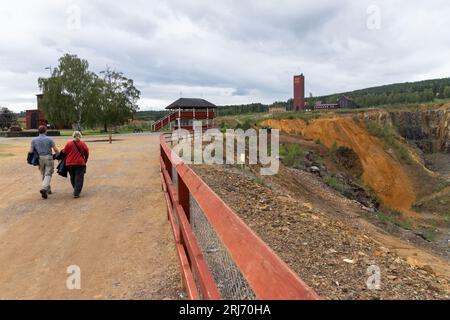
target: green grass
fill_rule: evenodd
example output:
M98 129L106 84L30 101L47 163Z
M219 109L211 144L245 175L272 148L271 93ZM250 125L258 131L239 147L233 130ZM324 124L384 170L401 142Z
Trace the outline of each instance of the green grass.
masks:
M83 136L96 136L114 134L124 134L133 133L133 130L129 129L121 129L116 132L112 131L111 131L107 133L100 131L91 130L87 130L82 132ZM66 137L71 137L74 131L72 130L60 130L60 132L61 136Z
M325 183L330 187L342 193L343 192L345 191L345 184L337 178L333 176L329 175L324 178Z
M393 224L404 229L411 230L413 229L413 224L407 219L402 217L402 213L396 210L390 210L392 211L386 213L384 212L378 212L378 217L381 222Z
M275 114L272 117L272 119L279 120L284 120L286 119L291 120L300 119L304 121L309 125L309 121L317 119L321 117L322 113L317 111L313 111L311 112L290 112Z
M225 116L217 118L217 122L219 127L223 132L228 129L240 129L247 130L255 126L259 126L260 123L267 119L262 117L267 113L248 113L234 116Z
M82 132L83 136L88 136L97 135L106 134L99 131L84 131ZM63 136L72 136L74 130L60 130L60 135Z
M419 233L423 236L422 237L431 242L435 241L437 239L438 235L438 231L434 228L426 228L421 232Z
M282 157L282 161L285 165L289 167L293 167L299 169L303 167L304 159L304 152L301 147L297 144L284 144L280 146L280 156Z
M382 141L385 149L391 148L392 147L399 158L411 166L414 162L406 146L405 146L399 141L399 137L397 133L391 128L387 126L383 126L374 121L366 119L364 122L369 134L378 138Z
M432 109L436 108L441 107L450 102L450 99L434 99L433 101L418 103L400 103L379 105L372 107L365 107L357 109L336 109L327 111L325 112L340 114L348 114L364 112L376 110L383 110L389 112L394 112L400 109L405 109L410 111L419 110L422 108Z
M445 214L444 219L449 225L450 223L450 208L449 211Z

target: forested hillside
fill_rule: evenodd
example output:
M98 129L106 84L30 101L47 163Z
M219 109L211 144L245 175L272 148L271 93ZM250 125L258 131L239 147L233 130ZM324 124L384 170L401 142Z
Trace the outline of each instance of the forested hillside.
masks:
M450 78L443 78L445 79L426 80L424 81L403 83L387 85L348 92L313 98L313 100L317 101L319 100L325 103L334 103L337 99L343 95L351 97L360 107L368 107L388 105L401 104L420 103L431 102L436 99L450 99Z

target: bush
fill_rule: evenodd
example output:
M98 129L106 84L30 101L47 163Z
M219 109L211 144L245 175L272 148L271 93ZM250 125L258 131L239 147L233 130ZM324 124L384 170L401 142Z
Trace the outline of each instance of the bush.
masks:
M420 232L420 235L426 240L430 242L432 242L436 240L438 236L438 231L434 228L426 228L426 229Z
M280 156L282 157L282 161L285 165L289 167L300 168L302 167L304 160L304 153L300 146L297 144L285 144L280 146Z
M17 115L7 108L0 108L0 129L7 128L5 129L9 129L12 126L17 124Z
M332 188L342 193L343 192L345 191L345 184L336 177L329 175L331 176L326 176L324 180L327 185Z

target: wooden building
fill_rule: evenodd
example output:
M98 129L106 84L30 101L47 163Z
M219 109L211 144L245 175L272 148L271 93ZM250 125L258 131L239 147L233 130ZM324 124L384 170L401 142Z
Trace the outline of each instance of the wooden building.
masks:
M204 130L215 127L215 119L217 115L217 106L203 99L193 98L181 98L165 108L171 112L163 118L155 122L152 126L153 131L158 131L168 126L170 130L179 129L194 130L194 121L197 122L201 121L202 129Z
M344 109L351 109L358 108L358 107L351 98L346 96L342 96L338 101L339 108Z
M43 112L39 110L27 110L26 113L26 129L30 130L33 129L37 129L42 125L47 125L47 121L45 120L45 116Z
M320 110L341 109L350 109L359 108L356 104L351 98L346 96L343 96L339 99L338 99L336 103L326 104L324 104L320 101L315 104L314 109L315 110Z
M287 112L287 111L286 107L274 105L270 107L269 108L269 113L283 113Z

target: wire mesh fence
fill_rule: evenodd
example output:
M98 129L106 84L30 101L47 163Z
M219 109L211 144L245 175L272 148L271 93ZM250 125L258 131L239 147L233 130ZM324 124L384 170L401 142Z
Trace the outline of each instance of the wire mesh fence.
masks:
M175 190L178 190L178 175L176 169L176 167L174 166L172 166L172 176L171 176L173 184L175 188Z
M178 174L175 166L172 166L172 177L171 175L173 185L175 190L178 190ZM178 229L179 226L178 216L176 213L174 216L174 222L176 225ZM174 213L176 211L175 206L176 205L172 204L172 209Z
M194 197L190 193L190 221L193 232L204 256L209 269L215 281L223 299L230 300L256 300L255 294L242 274L236 265L225 247L208 221L204 213L199 206Z

